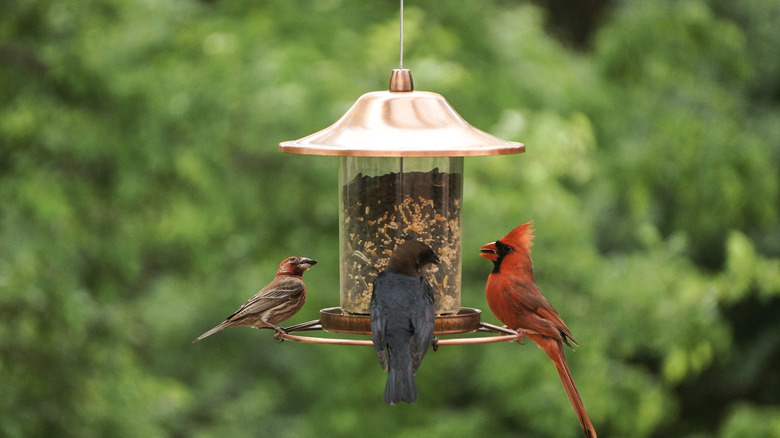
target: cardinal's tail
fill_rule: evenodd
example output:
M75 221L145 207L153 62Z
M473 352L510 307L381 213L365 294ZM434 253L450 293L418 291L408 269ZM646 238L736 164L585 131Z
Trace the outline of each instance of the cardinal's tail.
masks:
M400 352L391 351L389 351L389 359L388 376L383 397L384 401L389 405L393 405L402 401L408 403L412 403L417 399L418 395L414 380L410 351Z
M566 362L561 342L549 337L541 337L533 336L532 339L546 352L548 356L554 363L566 393L577 415L582 428L587 438L596 438L596 432L587 414L569 369Z

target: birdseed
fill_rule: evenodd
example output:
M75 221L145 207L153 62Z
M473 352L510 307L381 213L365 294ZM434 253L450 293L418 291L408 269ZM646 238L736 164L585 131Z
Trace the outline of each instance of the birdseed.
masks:
M395 247L409 239L416 239L430 246L440 258L440 263L431 267L425 274L434 289L437 314L454 314L460 310L460 285L461 281L460 262L460 245L462 173L442 173L437 168L427 172L390 173L373 177L360 174L342 187L343 221L341 243L342 268L341 277L341 306L346 312L368 314L373 281L385 267Z

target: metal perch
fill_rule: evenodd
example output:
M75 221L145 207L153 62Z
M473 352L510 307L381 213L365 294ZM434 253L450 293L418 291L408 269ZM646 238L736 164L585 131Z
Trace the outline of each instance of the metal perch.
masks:
M290 333L309 331L323 331L320 319L303 323L283 329L286 333L276 333L274 337L282 341L287 340L296 342L307 343L333 345L373 346L373 342L369 339L324 338L320 337L295 335ZM523 333L519 333L513 330L487 323L480 322L477 332L484 333L499 333L499 336L478 337L439 339L435 344L436 346L451 345L479 344L501 342L520 342L523 337Z

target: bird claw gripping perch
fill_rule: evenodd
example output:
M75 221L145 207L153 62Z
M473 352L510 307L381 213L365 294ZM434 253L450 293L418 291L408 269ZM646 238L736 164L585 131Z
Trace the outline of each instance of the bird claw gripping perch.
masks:
M523 345L526 334L526 330L522 329L518 329L517 331L516 329L517 335L516 343Z
M284 341L285 340L284 336L287 335L287 331L284 328L278 327L275 332L274 335L274 339L275 339L280 343Z

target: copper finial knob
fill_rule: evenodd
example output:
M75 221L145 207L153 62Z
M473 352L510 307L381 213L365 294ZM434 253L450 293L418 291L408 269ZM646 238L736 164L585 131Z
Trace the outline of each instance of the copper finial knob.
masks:
M389 91L394 92L410 92L414 90L413 83L410 69L393 69L391 75L389 86Z

